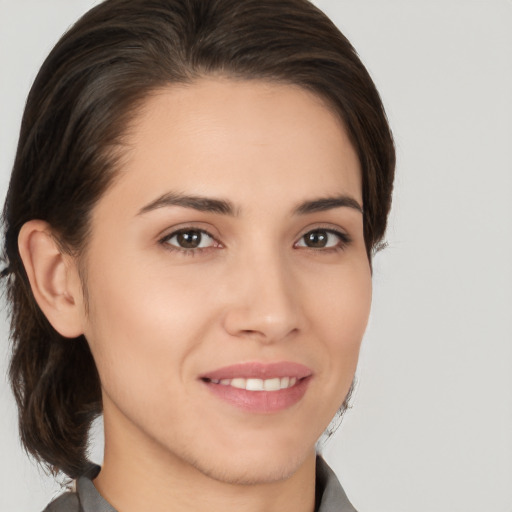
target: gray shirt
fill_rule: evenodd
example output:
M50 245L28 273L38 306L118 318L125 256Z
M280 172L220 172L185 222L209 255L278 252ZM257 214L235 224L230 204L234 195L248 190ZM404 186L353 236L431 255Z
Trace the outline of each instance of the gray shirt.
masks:
M65 493L49 504L43 512L117 512L98 492L92 481L99 472L100 468L95 466L90 472L77 480L77 491ZM316 512L356 512L347 497L334 473L321 457L317 457L316 472Z

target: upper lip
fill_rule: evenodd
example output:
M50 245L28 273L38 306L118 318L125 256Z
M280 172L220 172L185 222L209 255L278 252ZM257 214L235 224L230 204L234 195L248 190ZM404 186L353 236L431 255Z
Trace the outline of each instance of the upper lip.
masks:
M248 362L231 365L206 372L199 377L202 379L213 379L217 380L239 378L251 378L264 379L288 377L293 377L300 379L312 375L312 370L305 365L293 362L285 361L266 363L260 362Z

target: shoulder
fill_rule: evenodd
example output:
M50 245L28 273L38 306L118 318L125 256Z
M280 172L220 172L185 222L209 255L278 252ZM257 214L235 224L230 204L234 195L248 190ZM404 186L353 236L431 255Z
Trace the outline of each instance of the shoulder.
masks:
M43 512L81 512L79 501L76 493L72 492L67 492L53 501L45 508Z

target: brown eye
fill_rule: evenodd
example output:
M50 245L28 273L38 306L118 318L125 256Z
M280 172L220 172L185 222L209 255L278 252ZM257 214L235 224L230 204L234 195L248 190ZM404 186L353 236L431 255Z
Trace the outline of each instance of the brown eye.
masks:
M305 247L313 249L326 249L338 247L342 247L349 242L348 236L336 231L327 229L315 229L304 234L296 245L298 247Z
M202 237L201 233L197 231L188 231L186 232L182 232L176 235L176 239L179 246L183 248L196 248L200 245Z
M209 247L213 245L215 241L214 241L213 237L204 231L195 229L186 229L173 233L164 239L164 242L172 246L182 249L201 249Z
M325 231L318 230L307 233L305 236L304 234L304 239L306 246L313 248L322 248L326 246L328 241L328 233Z

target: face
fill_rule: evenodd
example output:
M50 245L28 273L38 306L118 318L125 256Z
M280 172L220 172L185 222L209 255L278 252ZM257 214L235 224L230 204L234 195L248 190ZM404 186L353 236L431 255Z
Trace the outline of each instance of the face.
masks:
M371 277L363 237L361 175L359 161L342 125L319 98L297 87L259 82L204 79L192 85L164 88L150 97L128 133L119 177L93 210L90 241L85 259L89 310L83 312L83 330L93 353L102 383L107 447L128 445L133 452L160 462L185 465L219 480L233 482L263 482L290 476L314 451L316 442L345 398L352 381L371 302Z

